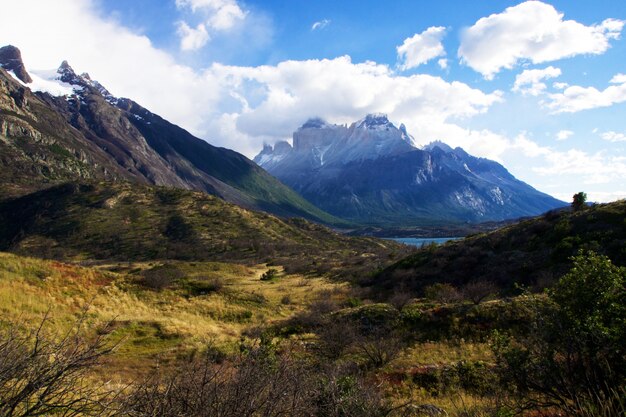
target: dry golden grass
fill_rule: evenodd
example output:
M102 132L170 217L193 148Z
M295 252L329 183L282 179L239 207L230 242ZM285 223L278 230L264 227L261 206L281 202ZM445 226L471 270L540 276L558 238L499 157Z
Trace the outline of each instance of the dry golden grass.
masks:
M430 365L449 365L461 361L478 361L491 362L494 358L490 347L488 343L477 343L461 341L457 343L439 342L431 342L419 343L403 351L399 358L392 364L396 368L406 368L411 366Z
M122 342L110 362L122 371L144 367L156 359L166 361L204 346L210 341L221 349L228 351L235 349L244 331L249 328L265 325L301 311L322 292L332 291L340 293L345 284L334 283L322 278L306 278L296 275L285 275L280 267L278 277L269 281L261 281L260 277L269 268L263 264L252 267L214 262L174 262L175 266L184 272L187 278L221 279L223 286L219 291L205 295L191 296L179 288L168 288L158 291L138 285L139 271L153 267L158 263L110 264L89 268L0 253L0 310L3 322L37 323L50 310L51 323L59 333L70 326L87 307L89 324L93 329L107 322L113 322L112 341Z

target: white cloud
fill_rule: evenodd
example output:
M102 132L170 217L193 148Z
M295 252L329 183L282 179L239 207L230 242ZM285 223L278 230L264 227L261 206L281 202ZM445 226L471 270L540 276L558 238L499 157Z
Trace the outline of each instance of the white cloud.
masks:
M555 82L554 81L553 86L554 89L563 90L569 86L569 84L564 82Z
M626 190L619 191L591 191L588 193L588 200L594 202L603 203L620 200L622 199L626 199Z
M422 74L405 77L396 75L388 66L371 62L353 63L348 56L333 59L298 61L284 61L275 66L238 67L215 64L209 71L230 91L234 91L247 102L237 122L238 129L251 136L266 139L270 136L287 137L311 115L316 115L337 123L351 122L370 112L387 112L393 120L404 122L408 127L415 126L414 132L423 124L441 127L448 119L469 117L485 111L493 104L502 100L500 91L488 94L459 82L449 83L438 77ZM258 91L265 92L259 97Z
M524 70L522 73L517 75L512 91L515 92L519 92L524 95L538 96L546 90L547 86L542 81L546 79L555 78L561 75L561 70L552 66L546 67L548 68L540 69Z
M577 177L582 177L581 183L586 185L603 184L609 183L613 181L622 181L626 176L626 157L612 156L608 156L602 152L592 154L576 149L571 149L564 152L551 151L546 155L547 165L534 168L534 171L544 176Z
M615 84L622 84L626 83L626 74L619 73L612 77L612 78L610 81L610 83Z
M560 93L548 94L549 101L543 104L555 114L562 113L572 113L595 108L608 107L619 103L626 102L626 78L619 77L623 74L619 74L612 79L613 84L603 90L599 90L594 87L568 86ZM615 84L621 80L622 84Z
M600 24L588 26L572 20L563 20L563 14L558 12L553 6L539 1L528 1L508 8L504 12L479 19L475 24L464 31L458 53L463 62L481 74L487 79L491 79L503 68L511 69L521 61L527 60L537 64L582 54L602 54L610 47L609 39L618 39L624 25L624 21L613 19L607 19Z
M556 140L561 141L567 140L570 137L574 134L574 132L570 130L562 130L556 133Z
M446 31L445 27L430 27L423 32L405 39L402 45L396 47L401 70L405 70L413 68L425 63L436 57L445 56L446 52L441 41Z
M620 132L608 131L600 134L600 137L605 140L611 142L626 142L626 134Z
M331 22L331 20L327 19L322 19L324 20L314 22L311 28L312 31L319 30L320 30L328 26Z
M446 58L442 58L437 61L437 62L440 67L442 70L446 70L448 67L448 61Z
M208 20L208 26L218 31L227 30L233 27L237 22L243 20L247 14L236 4L231 2L231 4L227 4L217 10Z
M247 13L243 10L236 0L176 0L177 7L181 9L188 8L194 13L202 13L206 19L206 23L209 28L220 31L226 30L230 29L245 18Z
M483 113L502 100L500 91L487 93L460 82L448 82L439 77L422 74L400 76L387 66L371 62L353 63L348 56L325 60L287 61L269 66L243 67L214 64L202 73L179 64L172 56L154 47L148 38L134 33L118 23L100 16L91 0L61 0L48 2L23 0L7 4L3 10L7 16L29 15L29 24L41 30L24 30L20 19L6 19L0 27L0 40L20 47L28 68L56 68L64 58L79 72L87 71L116 95L130 97L154 112L219 146L224 146L254 157L265 139L270 142L290 137L293 131L309 117L317 115L336 123L349 123L370 112L386 112L396 124L403 122L420 145L437 139L462 147L472 154L503 162L517 176L535 185L548 178L572 184L572 195L581 184L605 181L605 184L623 184L626 161L618 157L579 151L559 152L541 146L524 136L511 139L499 132L462 128L459 120ZM516 162L524 168L514 172Z
M187 51L200 49L211 39L209 31L217 32L222 31L228 31L245 19L247 12L243 10L235 0L176 0L176 6L180 9L190 9L194 14L198 14L202 20L194 29L188 23L184 21L179 22L177 33L181 39L180 43L181 49Z
M544 179L535 179L534 183L549 181L555 190L554 194L566 201L570 200L572 194L579 191L582 186L588 187L592 190L599 190L603 188L614 189L622 184L626 174L626 157L609 155L603 151L592 153L577 149L570 149L566 151L559 151L540 145L529 138L524 133L511 140L505 141L505 148L501 156L508 162L506 166L514 166L516 162L526 167L523 177L530 177L533 173ZM607 201L594 196L595 201Z
M87 72L116 95L130 97L171 121L199 134L208 116L205 112L198 112L199 108L214 109L217 98L213 80L201 76L188 67L180 65L168 54L154 47L147 37L134 33L114 20L104 18L98 14L95 2L87 0L56 0L52 2L43 2L35 0L23 0L3 5L3 16L28 16L29 24L38 30L25 30L17 18L6 19L0 27L0 40L20 47L27 69L56 69L63 60L67 60L78 73Z
M181 39L180 42L180 48L185 51L197 50L205 45L209 41L210 37L204 24L199 24L195 29L190 27L184 22L178 22L178 34Z
M28 68L56 68L64 58L79 72L87 71L116 95L130 97L154 112L219 146L226 146L253 157L265 139L271 142L291 136L293 130L314 114L336 122L347 123L358 119L370 112L387 112L395 122L404 122L420 141L441 139L454 121L484 112L501 98L501 92L485 93L460 82L447 82L441 78L423 74L400 76L387 66L371 62L353 63L348 56L328 60L286 61L273 66L241 67L215 64L201 73L179 64L168 54L154 47L148 38L134 33L118 23L99 16L91 1L62 0L41 3L35 0L22 0L4 8L7 16L29 15L30 22L39 31L25 31L17 19L8 19L0 28L0 38L21 48ZM188 3L190 7L199 7L206 3Z

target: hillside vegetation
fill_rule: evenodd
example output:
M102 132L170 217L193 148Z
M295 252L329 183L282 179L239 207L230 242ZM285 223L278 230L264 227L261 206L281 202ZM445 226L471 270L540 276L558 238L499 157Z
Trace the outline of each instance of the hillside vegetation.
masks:
M314 206L241 154L224 148L215 147L142 107L131 100L115 98L101 85L84 74L79 77L65 61L57 72L61 80L74 86L73 94L57 97L41 92L34 92L16 80L0 66L0 200L12 196L18 196L63 182L91 180L128 181L139 184L166 186L205 192L250 209L260 210L286 217L298 216L327 224L348 225L345 221L336 218Z
M448 283L457 288L476 282L489 283L501 290L510 291L517 285L529 286L540 289L551 285L571 267L571 257L581 249L591 250L606 255L617 265L626 266L626 199L612 203L595 205L578 211L564 210L549 212L544 215L516 223L491 232L474 235L458 241L451 241L441 246L434 245L424 248L380 272L376 277L365 284L390 290L399 286L410 290L417 294L424 294L425 288L436 283Z
M242 263L272 263L284 266L292 272L344 272L352 267L361 268L371 271L371 263L381 266L410 252L410 248L393 242L370 238L348 238L323 227L300 219L280 219L268 214L250 211L203 193L169 188L141 186L128 183L85 183L60 185L19 198L0 203L0 250L33 256L77 261L100 260L132 261L162 259L228 261Z

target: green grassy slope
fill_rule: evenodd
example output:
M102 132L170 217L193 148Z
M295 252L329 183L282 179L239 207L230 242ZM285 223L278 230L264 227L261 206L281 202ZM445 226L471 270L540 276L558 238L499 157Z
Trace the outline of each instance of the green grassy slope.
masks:
M318 270L323 263L328 270L349 259L366 267L364 260L373 259L372 262L387 262L394 257L407 252L407 248L393 242L367 238L348 238L323 227L300 219L281 220L269 214L250 211L203 193L170 188L141 186L128 183L87 183L61 185L0 204L0 249L28 255L62 259L83 260L87 259L142 260L156 259L221 260L244 262L270 262L293 265L300 263L299 270L305 271L308 265Z
M388 289L402 285L419 293L428 285L438 282L447 282L459 287L471 281L490 281L503 288L511 288L516 284L543 286L548 285L567 271L570 266L569 258L580 249L589 249L606 255L617 265L626 266L626 199L612 203L598 205L575 212L568 210L553 212L490 232L471 236L459 241L449 242L445 245L425 248L382 271L370 284Z

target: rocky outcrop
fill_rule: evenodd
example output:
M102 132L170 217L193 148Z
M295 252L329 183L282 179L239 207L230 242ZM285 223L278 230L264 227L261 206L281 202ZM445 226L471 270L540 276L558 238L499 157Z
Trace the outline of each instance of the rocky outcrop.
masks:
M0 48L0 66L7 71L12 71L23 83L31 83L32 79L26 69L22 60L21 51L17 47L10 45Z

